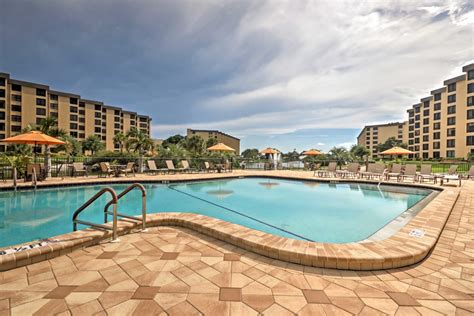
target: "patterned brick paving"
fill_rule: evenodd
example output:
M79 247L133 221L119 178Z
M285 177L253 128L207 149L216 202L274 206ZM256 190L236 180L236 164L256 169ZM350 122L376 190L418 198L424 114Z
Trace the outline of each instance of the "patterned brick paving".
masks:
M453 211L435 248L428 258L419 264L405 268L380 271L345 271L301 266L267 258L184 228L172 227L155 227L146 232L121 236L121 243L104 243L49 260L0 273L0 315L54 314L65 315L128 315L191 315L195 314L218 315L347 315L351 314L372 315L392 314L403 315L473 315L474 308L474 183L466 181Z

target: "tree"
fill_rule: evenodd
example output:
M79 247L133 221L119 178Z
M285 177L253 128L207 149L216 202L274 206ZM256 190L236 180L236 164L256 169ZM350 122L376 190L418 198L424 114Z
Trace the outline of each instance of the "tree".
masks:
M177 134L175 135L170 137L164 140L162 144L163 147L167 147L171 144L177 145L178 144L184 140L185 138L184 136Z
M361 145L353 145L350 150L350 153L354 158L359 159L363 159L364 156L369 155L370 152L365 146Z
M183 143L185 149L194 154L201 154L204 150L204 140L201 136L194 135L190 137L186 137L184 142Z
M82 142L82 150L85 151L90 150L92 155L97 152L104 149L105 147L104 143L101 140L99 136L94 134L89 136L84 140Z
M115 133L113 140L115 144L119 144L120 148L120 152L123 153L123 149L126 141L127 141L127 137L124 133L120 132L116 134Z
M259 157L259 153L258 149L254 148L250 148L252 149L247 149L242 152L241 155L243 157L247 159L258 159Z
M126 145L128 149L141 155L145 154L147 152L153 148L154 144L152 140L147 133L145 133L140 130L136 128L132 128L127 132L126 136L128 139Z
M208 140L206 142L206 149L215 145L219 142L218 141L216 138L212 137L213 138L208 138Z
M394 147L396 146L404 148L405 148L409 147L400 140L398 140L394 137L389 137L385 142L380 144L377 146L377 150L379 153Z
M347 161L348 159L349 161L349 153L345 147L333 147L328 153L329 158L337 161L339 165L341 165Z

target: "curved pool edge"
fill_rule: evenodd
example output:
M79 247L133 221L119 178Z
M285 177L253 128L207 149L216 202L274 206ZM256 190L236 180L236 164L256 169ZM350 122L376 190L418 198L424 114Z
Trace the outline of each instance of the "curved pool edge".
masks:
M255 230L236 224L198 214L184 213L154 213L147 214L147 226L178 226L185 227L250 251L275 259L314 267L347 270L374 270L398 268L414 264L424 259L430 252L435 245L459 196L460 188L444 189L407 224L394 235L381 241L359 243L335 244L301 241L278 236ZM111 233L92 229L87 229L50 238L59 240L48 245L11 254L0 256L0 272L42 261L99 243L111 237ZM137 223L121 220L119 224L119 234L123 235L134 231L139 228ZM414 229L424 230L424 237L412 237L408 234Z

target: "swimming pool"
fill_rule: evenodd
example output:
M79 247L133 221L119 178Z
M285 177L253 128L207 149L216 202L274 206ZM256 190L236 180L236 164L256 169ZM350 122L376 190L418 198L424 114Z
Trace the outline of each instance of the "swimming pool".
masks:
M427 189L383 185L379 189L376 185L356 183L341 183L337 184L267 178L243 178L239 179L219 180L170 184L143 184L147 190L147 204L149 213L164 212L185 212L205 215L284 237L321 242L341 243L356 242L367 238L405 211L427 197L432 191ZM0 192L0 247L51 237L72 231L72 213L105 185L88 185L39 189L38 191ZM141 215L141 193L136 189L119 201L119 212L131 215ZM92 222L103 223L103 207L110 197L103 196L81 214L79 218ZM118 193L125 189L129 184L110 184Z

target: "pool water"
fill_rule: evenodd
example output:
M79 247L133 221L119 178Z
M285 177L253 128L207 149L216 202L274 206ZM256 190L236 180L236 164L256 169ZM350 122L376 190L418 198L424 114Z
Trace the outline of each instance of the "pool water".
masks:
M365 239L373 234L392 220L430 194L432 190L390 186L378 186L369 184L345 183L333 184L303 181L261 178L244 178L239 179L181 183L168 185L162 184L146 184L148 213L163 212L185 212L201 214L277 235L297 239L321 242L341 243L356 242ZM51 237L72 231L72 213L105 185L89 185L83 186L61 187L17 192L8 191L0 192L0 247ZM141 215L141 191L135 189L119 201L118 212L131 215ZM111 196L104 195L80 214L79 219L99 223L103 223L103 208ZM119 193L130 184L115 184L111 186Z

